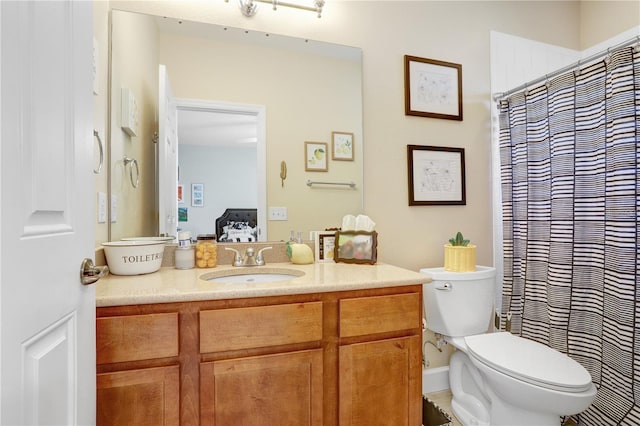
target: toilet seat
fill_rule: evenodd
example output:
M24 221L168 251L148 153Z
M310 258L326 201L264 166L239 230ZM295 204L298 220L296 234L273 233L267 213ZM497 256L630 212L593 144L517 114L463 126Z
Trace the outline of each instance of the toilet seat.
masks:
M477 361L510 376L534 385L565 392L573 393L587 391L592 385L591 376L585 368L577 362L566 355L538 342L513 335L507 332L491 333L464 337L468 351L468 355Z

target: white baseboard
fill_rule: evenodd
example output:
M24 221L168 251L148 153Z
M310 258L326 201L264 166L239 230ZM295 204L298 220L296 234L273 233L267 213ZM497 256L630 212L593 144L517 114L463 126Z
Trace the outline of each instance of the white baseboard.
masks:
M422 393L425 394L442 391L449 390L449 369L448 365L443 367L431 368L422 370Z

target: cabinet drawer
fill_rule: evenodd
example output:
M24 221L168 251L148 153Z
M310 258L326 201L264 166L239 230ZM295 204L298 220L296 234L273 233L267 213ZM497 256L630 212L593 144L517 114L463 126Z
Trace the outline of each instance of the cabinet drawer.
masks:
M421 321L421 302L419 293L409 293L404 294L346 299L339 300L339 310L340 314L339 327L340 337L349 337L419 328Z
M322 302L308 302L304 303L212 310L200 312L200 352L204 353L254 348L317 341L322 340Z
M163 313L159 314L153 314L96 318L96 336L97 364L103 364L177 356L179 352L178 347L178 313Z

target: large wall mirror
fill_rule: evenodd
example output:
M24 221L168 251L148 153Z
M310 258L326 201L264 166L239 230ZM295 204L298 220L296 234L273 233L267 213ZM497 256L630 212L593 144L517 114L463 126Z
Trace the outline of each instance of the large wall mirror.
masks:
M152 236L164 232L174 236L177 229L191 231L193 235L215 233L215 220L227 209L257 209L261 240L287 240L291 231L304 232L340 226L343 215L361 213L363 204L362 66L360 49L277 35L118 10L111 11L110 98L110 240L136 236ZM309 170L305 142L326 143L326 171ZM341 152L334 158L332 132L353 134L353 159L346 160ZM273 207L286 207L287 220L270 220L269 210ZM286 177L281 177L282 164L286 164ZM167 83L162 81L160 69L164 69ZM322 183L309 186L309 181Z

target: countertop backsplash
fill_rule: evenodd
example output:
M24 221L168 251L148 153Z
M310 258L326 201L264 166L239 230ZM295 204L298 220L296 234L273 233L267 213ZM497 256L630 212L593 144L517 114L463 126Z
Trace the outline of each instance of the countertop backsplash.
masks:
M286 254L286 242L282 241L276 242L237 243L217 243L217 265L231 265L233 260L234 255L233 251L225 250L225 247L233 248L239 250L242 255L248 247L253 247L257 253L262 248L272 246L272 250L265 250L263 254L266 264L273 263L281 263L290 262ZM165 245L162 263L161 267L173 267L175 264L175 251L178 244L170 243ZM95 249L95 265L106 265L106 260L102 246ZM314 241L306 241L305 243L314 251Z

